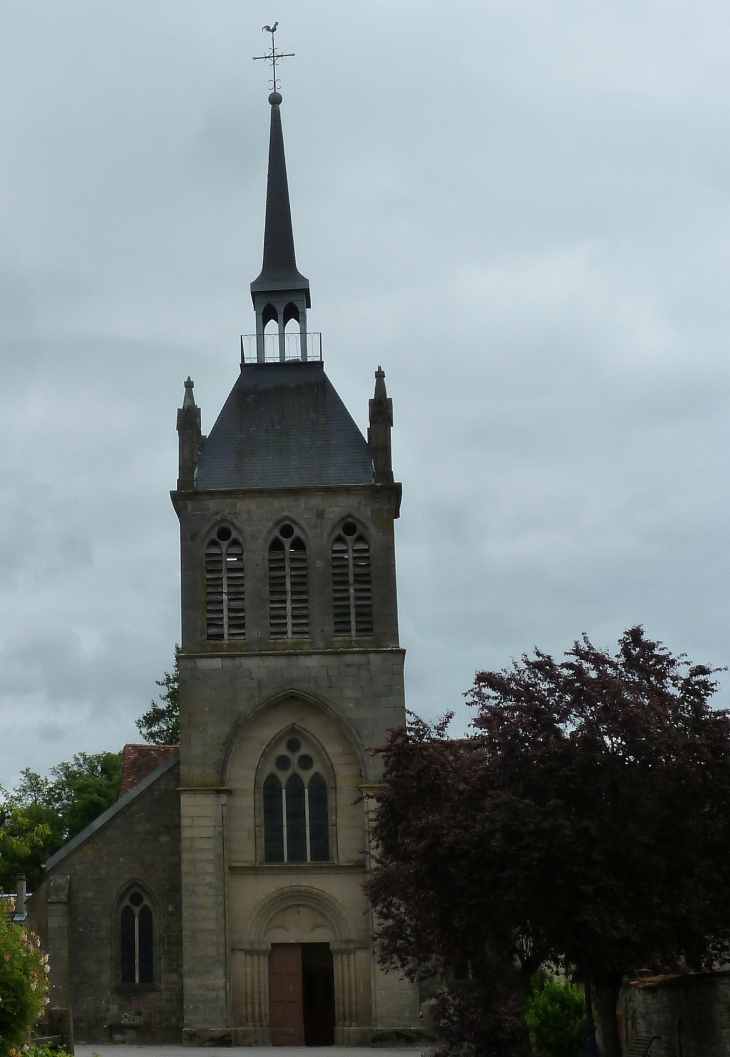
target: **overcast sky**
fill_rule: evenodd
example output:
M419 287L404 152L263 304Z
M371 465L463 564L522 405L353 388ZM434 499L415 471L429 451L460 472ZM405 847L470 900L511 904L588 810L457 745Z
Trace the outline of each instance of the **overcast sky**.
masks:
M327 372L363 429L376 366L383 364L394 405L394 464L405 493L397 535L401 636L406 649L408 707L431 717L453 707L468 721L461 697L477 668L500 667L535 645L561 653L583 631L606 646L633 622L699 662L730 663L728 449L730 301L730 7L725 0L449 0L254 0L4 0L0 8L0 447L0 781L10 786L23 765L42 770L80 750L116 749L130 740L180 637L177 522L168 495L176 480L175 412L190 372L208 433L238 371L239 334L254 329L248 285L260 269L269 117L267 69L251 59L268 45L261 25L279 20L278 46L297 55L282 67L283 116L298 263L312 285L311 329L322 330Z

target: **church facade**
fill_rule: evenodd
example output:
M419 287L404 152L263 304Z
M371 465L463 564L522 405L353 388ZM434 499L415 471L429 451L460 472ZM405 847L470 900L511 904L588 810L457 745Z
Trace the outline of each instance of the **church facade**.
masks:
M48 860L46 881L31 900L30 915L48 945L56 1005L71 1007L79 1040L132 1039L239 1045L411 1042L418 1036L418 989L377 965L372 942L373 921L362 889L370 863L368 810L380 772L376 750L391 728L404 724L403 653L398 638L394 535L402 491L393 478L390 453L392 408L378 367L367 439L362 435L324 372L317 338L306 329L311 291L295 260L278 92L272 94L263 269L251 286L257 328L230 394L207 438L189 379L178 418L179 477L171 498L181 526L182 649L179 656L181 741L91 826Z

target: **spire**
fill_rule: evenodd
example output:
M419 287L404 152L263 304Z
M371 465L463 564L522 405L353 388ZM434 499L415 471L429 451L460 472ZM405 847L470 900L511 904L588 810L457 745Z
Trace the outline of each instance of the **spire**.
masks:
M251 284L251 295L286 290L301 290L305 292L306 306L310 307L309 282L298 270L296 264L280 108L282 97L278 91L273 91L269 96L271 116L263 262L261 273Z
M393 423L392 401L387 395L384 370L379 366L375 376L374 398L369 402L369 419L368 440L373 454L374 476L375 483L392 483L394 479L392 468L391 449L391 430Z
M194 387L194 383L189 375L184 384L185 386L185 392L181 411L191 407L195 409L196 405L193 391Z
M269 96L271 117L263 264L261 274L251 284L251 292L256 318L257 362L262 363L267 361L267 323L277 323L275 357L281 362L291 359L308 360L306 313L311 304L309 282L297 269L295 254L280 111L281 97L274 80L274 89ZM296 349L293 357L288 351L286 326L294 320L299 329L296 339Z
M194 384L189 376L185 383L185 393L182 406L177 413L177 429L179 436L179 473L177 485L178 490L191 490L195 488L195 475L199 450L202 438L201 433L201 413L195 402L193 392Z

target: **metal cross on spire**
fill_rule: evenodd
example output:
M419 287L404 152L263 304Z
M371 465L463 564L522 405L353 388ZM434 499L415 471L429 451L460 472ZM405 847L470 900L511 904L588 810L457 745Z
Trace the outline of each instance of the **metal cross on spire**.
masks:
M278 91L280 84L276 75L276 66L277 62L286 57L294 57L294 53L285 53L277 52L275 46L275 35L278 25L278 21L271 26L265 25L262 30L271 33L271 51L265 55L252 57L256 60L264 59L270 62L272 67L273 77L270 83L273 92Z

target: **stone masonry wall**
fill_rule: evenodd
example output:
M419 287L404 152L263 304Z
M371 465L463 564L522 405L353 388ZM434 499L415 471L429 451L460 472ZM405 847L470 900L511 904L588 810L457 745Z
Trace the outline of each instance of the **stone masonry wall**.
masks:
M381 763L370 751L383 744L389 730L404 723L403 649L393 648L376 650L358 649L326 650L304 654L261 653L257 655L219 656L182 655L180 659L181 733L184 786L215 786L224 784L228 756L243 725L257 710L292 692L307 697L344 724L360 757L362 769L367 781L377 781Z
M377 648L398 646L398 633L393 519L398 516L400 493L399 485L363 485L355 486L235 490L219 492L176 492L172 497L180 522L182 581L182 650L194 652L253 653L268 649L303 652L347 644L347 640L334 638L331 581L331 542L345 520L353 519L367 536L370 545L372 585L373 633L367 644ZM291 521L307 546L309 591L309 640L271 641L269 634L268 591L268 545L283 520ZM246 612L246 639L223 643L206 641L204 551L206 541L220 524L227 524L241 540L244 552Z
M128 1041L153 1042L180 1042L182 1031L182 958L179 783L179 765L174 766L55 866L30 901L29 916L49 951L54 988L52 1005L71 1005L77 1042L104 1043L119 1035ZM119 901L134 881L145 890L155 912L155 981L151 984L124 984L120 983L119 930ZM122 1025L123 1014L142 1016L139 1026ZM62 946L64 930L68 938L67 970Z
M646 1033L660 1036L660 1051L667 1057L730 1057L730 973L722 972L674 977L661 977L635 981L622 991L619 1009L622 1015L625 1038L628 1042L637 1035Z
M186 895L184 912L186 1033L190 1039L225 1042L230 1024L230 979L227 965L225 812L227 799L226 772L227 758L247 720L261 708L272 707L278 698L302 696L338 720L349 733L351 743L360 760L366 782L377 781L380 761L368 751L382 744L388 730L404 721L403 690L403 650L395 648L375 650L334 650L303 654L266 653L220 656L180 655L181 734L183 767L182 778L183 882ZM380 1007L383 1013L388 1008L384 992ZM396 1020L396 1002L391 1017Z
M229 791L227 776L228 757L244 727L260 711L293 697L329 714L343 728L358 759L364 784L378 781L381 761L371 752L383 744L389 730L404 724L403 650L399 647L393 525L400 505L400 485L375 485L176 492L171 496L180 520L182 576L182 650L180 657L181 762L185 960L185 1032L188 1039L226 1042L231 1019L226 828ZM272 538L283 521L290 521L307 546L309 638L272 641L269 624L268 549ZM224 642L206 640L205 545L221 524L227 525L244 546L246 638ZM331 552L332 542L346 520L354 520L369 541L372 594L373 633L365 638L334 635ZM398 1023L405 1016L402 997L384 1020ZM293 866L287 871L292 887L304 882L303 871ZM385 986L382 1005L383 1014L388 1007Z

